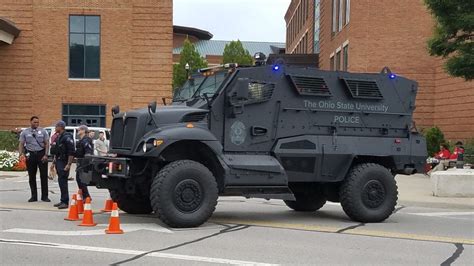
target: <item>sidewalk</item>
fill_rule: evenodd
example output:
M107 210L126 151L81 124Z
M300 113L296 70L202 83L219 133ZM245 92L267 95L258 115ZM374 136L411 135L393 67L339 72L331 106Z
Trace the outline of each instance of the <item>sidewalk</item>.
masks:
M398 205L440 208L453 208L470 209L474 210L474 198L465 198L437 197L433 196L431 184L429 177L421 174L414 175L397 175L396 178L399 192L398 199ZM18 177L27 177L27 172L8 172L0 171L0 180L2 179Z
M429 176L420 174L410 175L411 176L403 175L397 175L396 178L399 194L398 204L409 206L431 207L440 208L451 208L474 209L474 198L465 198L443 197L437 197L433 196L432 187Z

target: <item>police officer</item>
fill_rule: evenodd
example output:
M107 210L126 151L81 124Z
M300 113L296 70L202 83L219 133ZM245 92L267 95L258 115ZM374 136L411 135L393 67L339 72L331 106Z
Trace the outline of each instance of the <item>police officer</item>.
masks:
M26 161L29 178L29 183L31 191L31 197L27 202L34 202L38 200L36 178L37 170L39 167L41 184L41 194L42 192L41 201L50 202L48 195L48 161L47 152L49 149L49 135L44 129L39 127L39 119L36 115L30 118L31 127L21 131L19 149L20 157L26 156Z
M60 203L53 205L59 209L64 209L68 208L69 199L68 188L68 182L69 172L73 161L75 150L73 136L69 133L64 130L66 125L64 121L59 121L56 125L56 130L59 134L57 142L57 148L55 152L55 156L54 163L55 163L58 176L58 181L61 193Z
M77 166L76 171L76 179L78 186L82 191L84 198L90 197L87 186L82 181L80 175L80 168L83 166L82 161L86 154L93 154L93 142L88 133L88 128L86 125L82 125L78 128L78 132L80 140L77 142L76 149Z

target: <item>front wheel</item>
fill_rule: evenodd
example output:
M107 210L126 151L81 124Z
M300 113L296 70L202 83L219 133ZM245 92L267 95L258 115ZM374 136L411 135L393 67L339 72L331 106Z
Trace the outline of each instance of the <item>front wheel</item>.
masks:
M208 220L214 211L217 203L218 194L217 183L212 173L203 165L197 162L189 160L177 160L163 167L154 179L151 186L150 197L153 209L160 219L166 224L172 227L178 228L199 226Z
M355 221L364 222L381 222L388 218L393 212L396 206L398 193L395 179L388 169L380 165L372 163L364 163L353 167L344 181L340 189L340 198L343 209L348 216Z

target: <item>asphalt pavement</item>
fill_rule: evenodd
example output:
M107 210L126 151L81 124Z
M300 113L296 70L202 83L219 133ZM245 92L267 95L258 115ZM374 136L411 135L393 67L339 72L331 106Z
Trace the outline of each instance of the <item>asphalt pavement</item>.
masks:
M26 173L14 173L0 172L0 264L5 265L46 265L83 264L146 265L150 264L181 265L185 264L196 265L226 264L243 265L333 265L338 264L349 265L415 265L471 265L474 260L474 206L472 198L438 198L431 196L428 178L420 175L410 176L397 176L400 194L398 206L395 213L383 223L369 224L353 222L344 213L340 205L336 203L328 203L319 211L312 213L298 213L290 210L279 200L248 199L237 197L221 197L215 213L209 222L198 228L186 229L167 228L153 215L131 215L120 212L121 227L126 232L122 235L105 235L104 230L108 225L109 213L99 213L108 195L106 191L91 188L92 202L96 227L78 227L79 222L64 221L68 210L59 210L51 206L59 199L58 184L50 180L50 193L51 203L39 202L30 203L26 202L30 195ZM77 189L75 181L70 181L71 192Z

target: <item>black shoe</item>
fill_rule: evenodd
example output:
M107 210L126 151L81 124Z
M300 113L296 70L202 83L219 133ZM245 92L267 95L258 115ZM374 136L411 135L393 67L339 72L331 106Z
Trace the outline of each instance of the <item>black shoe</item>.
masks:
M58 206L56 207L59 209L67 209L68 208L68 204L64 203L62 203Z
M52 201L48 198L42 198L41 200L44 202L50 202Z
M62 203L63 202L60 202L55 204L52 206L56 207L60 206Z
M37 200L37 198L36 197L32 197L27 201L30 202L36 202Z

